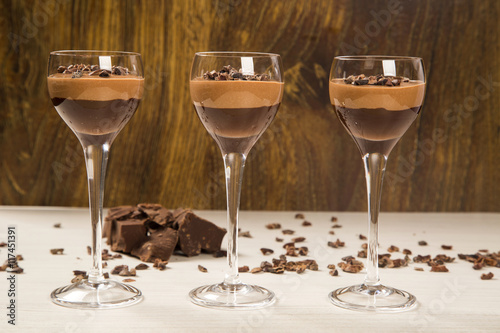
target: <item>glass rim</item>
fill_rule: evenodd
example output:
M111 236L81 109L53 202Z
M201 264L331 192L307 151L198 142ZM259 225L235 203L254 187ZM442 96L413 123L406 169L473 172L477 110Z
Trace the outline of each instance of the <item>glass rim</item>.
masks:
M388 60L423 60L423 59L419 57L405 56L380 55L355 55L349 56L337 56L333 58L336 60Z
M196 51L195 56L209 56L230 57L240 57L244 56L263 57L280 57L280 55L276 53L257 52L241 51L204 51L202 52L197 52Z
M118 56L141 56L141 54L136 52L122 51L116 51L96 50L59 50L55 51L51 51L49 55L72 56L100 56L98 55L115 57Z

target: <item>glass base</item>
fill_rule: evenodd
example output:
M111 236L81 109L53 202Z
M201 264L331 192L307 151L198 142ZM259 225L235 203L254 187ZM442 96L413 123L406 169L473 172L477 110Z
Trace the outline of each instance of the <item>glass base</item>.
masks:
M56 289L51 294L51 298L54 303L58 305L71 308L86 309L107 309L124 307L139 303L143 298L141 291L132 286L115 281L109 280L96 284L87 282L89 280L83 280L76 283Z
M221 282L220 284L208 285L197 288L190 291L189 295L193 303L204 307L230 309L252 309L261 308L273 304L275 301L275 294L271 291L258 286L242 284L230 285Z
M330 301L335 305L343 308L362 311L385 312L400 312L409 310L416 305L416 297L404 291L382 285L368 286L364 284L360 284L335 290L329 294Z

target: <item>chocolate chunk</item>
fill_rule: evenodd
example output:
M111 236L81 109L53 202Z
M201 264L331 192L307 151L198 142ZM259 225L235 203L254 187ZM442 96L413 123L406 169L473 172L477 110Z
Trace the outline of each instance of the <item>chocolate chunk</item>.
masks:
M190 256L197 255L202 251L212 253L220 250L221 243L223 238L226 233L226 230L217 226L213 223L199 217L191 211L187 211L176 218L176 223L178 227L179 246L181 250L185 255Z
M147 239L140 247L131 249L131 254L138 257L143 261L150 262L155 262L156 259L159 259L163 261L168 261L174 251L178 241L178 231L171 228L166 227L153 233Z
M139 248L148 240L147 231L143 220L139 220L131 219L132 220L115 221L115 226L114 234L112 238L111 251L118 251L126 253L131 253L135 249Z

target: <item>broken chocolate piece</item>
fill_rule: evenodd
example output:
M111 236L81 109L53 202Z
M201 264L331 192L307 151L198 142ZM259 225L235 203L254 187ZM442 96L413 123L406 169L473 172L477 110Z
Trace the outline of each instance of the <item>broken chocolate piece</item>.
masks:
M158 230L150 235L145 243L143 243L141 247L132 249L131 254L138 257L143 261L150 262L155 262L156 259L159 259L163 261L168 261L174 251L178 241L178 231L171 228L166 227L162 227L161 230Z
M182 252L189 257L200 254L201 251L212 253L220 250L221 243L223 238L226 233L226 230L217 226L213 223L199 217L191 211L187 210L176 218L176 225L178 225L179 246Z

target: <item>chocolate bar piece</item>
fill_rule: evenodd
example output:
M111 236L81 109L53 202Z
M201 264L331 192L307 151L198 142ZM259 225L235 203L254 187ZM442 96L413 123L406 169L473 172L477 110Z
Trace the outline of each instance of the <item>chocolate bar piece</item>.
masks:
M178 234L177 230L170 228L165 227L160 230L156 230L156 232L152 233L148 240L139 247L137 247L131 250L131 254L140 258L140 260L148 262L154 262L156 258L167 262L174 251L178 240Z
M108 237L107 245L111 244L112 239L108 238L113 234L113 221L116 220L122 219L126 217L132 213L136 208L133 206L119 206L117 207L113 207L108 210L108 214L105 218L102 237Z
M144 242L148 241L147 230L144 224L145 220L129 219L131 220L115 221L115 232L113 235L111 246L111 251L118 251L122 252L129 253L134 249L141 246Z
M147 215L150 220L161 226L166 226L174 222L173 214L169 210L158 204L139 204L138 207L139 210Z
M189 210L186 210L177 216L174 225L178 227L179 247L182 252L189 257L200 254L201 251L212 253L220 250L221 243L226 232L225 228L221 228L210 222L199 217Z

